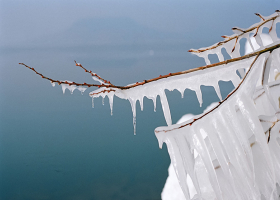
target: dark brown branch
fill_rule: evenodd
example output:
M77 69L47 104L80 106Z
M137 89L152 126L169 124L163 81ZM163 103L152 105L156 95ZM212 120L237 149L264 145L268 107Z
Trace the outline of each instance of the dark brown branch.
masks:
M260 27L266 23L272 20L274 20L278 17L280 16L275 16L270 18L266 20L265 20L260 24L251 28L250 28L246 30L242 30L237 28L233 28L233 30L240 30L241 32L240 34L232 37L226 36L222 36L223 38L227 38L227 40L223 41L222 41L211 47L210 47L203 49L194 50L194 49L189 50L189 52L199 53L209 50L217 48L217 47L222 45L228 42L245 34L246 33L247 33L255 29L257 29L258 30L259 28ZM256 35L258 31L257 30L256 33L254 36L256 36ZM274 11L276 12L279 10Z
M78 66L85 70L85 72L92 74L90 75L93 76L97 77L97 78L105 83L109 84L110 85L114 85L109 82L111 81L108 81L102 78L98 75L97 74L92 72L93 71L90 71L85 68L79 63L77 63L74 59L74 61L76 65L77 66Z
M255 15L259 16L264 22L265 20L259 13L255 13Z
M239 28L235 27L233 27L232 30L237 30L244 33L245 31Z
M71 82L65 81L61 81L52 79L45 76L38 72L33 68L32 68L27 65L23 63L19 63L19 64L24 66L30 69L36 73L36 74L40 76L44 79L48 80L52 83L58 83L58 85L63 84L68 84L70 87L70 85L83 86L91 87L93 86L100 87L101 85L96 84L80 83Z
M273 19L271 26L269 30L269 34L270 33L273 27L274 20Z
M236 43L237 45L238 38L237 36L233 49L232 48L232 53L235 49Z
M191 126L194 122L204 117L215 110L222 104L231 96L237 91L244 81L248 75L251 70L252 67L260 55L260 52L255 58L251 64L247 72L243 78L240 83L226 98L220 102L219 103L218 105L209 111L197 118L193 119L193 121L189 123L184 124L178 127L168 130L159 131L155 131L155 133L164 132L162 131L167 132L171 131L185 127L189 125Z
M108 92L106 93L117 91L113 89L108 89L110 90L103 90L99 92L94 93L90 93L90 96L96 95L101 93L105 93Z
M183 71L180 72L170 73L166 75L161 75L158 77L141 82L137 82L134 84L127 86L120 86L100 84L77 83L74 82L70 83L62 81L55 80L47 77L39 73L33 68L30 67L23 63L18 63L32 70L43 78L48 80L52 82L56 82L59 84L66 84L79 86L96 87L116 88L121 89L123 90L128 89L142 85L165 78L194 72L222 65L242 60L270 51L271 51L280 47L280 43L273 46L266 48L262 50L258 51L236 58L231 59L213 64L207 65L200 67Z

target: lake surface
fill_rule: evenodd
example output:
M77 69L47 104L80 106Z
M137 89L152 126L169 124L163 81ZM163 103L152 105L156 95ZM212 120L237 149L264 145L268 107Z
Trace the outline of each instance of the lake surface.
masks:
M87 89L82 96L78 90L71 95L68 90L63 94L60 86L52 87L49 82L36 75L30 70L17 63L24 62L46 76L61 80L68 80L93 83L90 76L74 65L74 59L82 63L84 67L96 73L117 85L123 85L169 73L183 70L204 65L203 60L191 58L187 52L191 44L174 44L120 45L88 45L82 46L39 48L1 48L0 127L0 199L119 199L150 200L160 199L160 195L168 175L167 171L170 161L166 146L160 150L154 132L155 127L166 126L159 99L157 99L157 111L153 112L153 104L151 100L144 99L144 111L140 111L139 103L137 107L137 135L133 136L132 114L129 102L114 97L113 117L111 116L107 97L103 107L101 99L95 100L95 108L91 108L91 99L87 94L94 89ZM181 116L187 113L198 114L212 102L219 100L213 88L202 86L202 90L204 102L201 109L193 91L186 90L183 99L178 91L166 91L170 106L173 123L179 120ZM232 89L231 83L220 84L223 97Z

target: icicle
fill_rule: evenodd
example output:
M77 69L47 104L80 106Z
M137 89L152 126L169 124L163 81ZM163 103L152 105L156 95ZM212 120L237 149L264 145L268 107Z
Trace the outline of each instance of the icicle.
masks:
M252 51L250 52L253 52L255 50L252 43L250 36L250 33L249 35L248 33L246 38L249 43L250 46Z
M217 138L216 132L213 128L212 122L210 120L206 122L208 124L204 126L207 128L202 129L202 130L206 131L209 138L213 148L214 152L225 175L225 176L229 181L234 192L234 195L235 193L238 197L239 192L237 192L237 189L235 185L233 176L228 166L228 161L225 154L227 153L223 150L221 142L218 137ZM241 199L240 197L236 199Z
M55 88L55 83L51 81L50 82L53 88L54 86Z
M229 111L224 113L227 115L230 122L232 126L235 131L237 137L242 145L243 148L246 154L246 156L248 159L249 164L251 168L253 179L253 180L255 179L253 157L251 147L248 138L248 136L249 130L247 134L246 135L246 131L247 125L240 123L242 119L240 119L240 117L235 110L235 108L233 107L228 106Z
M204 163L209 175L209 179L212 186L215 192L216 196L218 200L223 200L222 195L219 183L218 182L217 176L215 171L213 165L208 149L203 138L202 139L201 130L195 124L195 132L193 136L193 143L195 147L202 159Z
M220 101L222 101L222 97L220 91L220 89L218 83L214 85L213 86L216 92L218 97L219 97Z
M244 116L244 120L246 120L246 123L251 127L249 128L253 131L256 138L256 141L259 142L262 148L262 150L265 155L269 155L269 151L264 133L263 132L262 127L257 116L258 116L252 102L249 101L249 98L244 98L245 94L238 102L238 103L240 110ZM267 174L269 174L275 179L273 172L273 163L270 156L266 156L267 168Z
M133 116L133 123L134 131L134 135L136 135L136 101L129 98L130 103L131 105Z
M181 152L185 152L181 154L182 159L184 164L184 167L191 178L194 185L196 191L200 199L201 197L201 193L196 175L195 176L194 166L195 162L194 161L194 156L191 152L189 144L188 146L187 138L182 135L179 135L176 140L179 148Z
M183 161L181 155L181 153L178 147L176 139L172 137L168 137L168 139L164 142L166 143L168 147L168 151L170 156L172 165L173 165L183 192L186 198L189 199L190 197L188 186L186 183L187 178L187 174L183 166Z
M208 57L208 53L205 54L201 56L204 58L206 65L210 65L211 63Z
M267 97L270 102L270 103L273 107L275 111L275 112L279 109L276 107L278 107L275 103L272 97L272 95L269 89L269 87L268 83L270 70L273 56L273 54L275 54L274 50L271 55L268 57L266 62L265 62L263 70L265 71L263 73L264 75L262 84L266 95L267 95Z
M113 102L114 94L112 95L108 95L110 107L111 113L112 116L113 114Z
M240 129L240 125L238 121L237 115L235 109L235 107L225 106L224 105L224 109L226 109L222 112L225 113L224 116L226 118L227 126L234 134L233 135L234 140L237 143L236 148L238 147L244 151L240 150L241 154L239 155L240 159L243 159L243 165L245 166L244 169L247 169L247 174L249 174L252 181L254 180L254 173L253 162L253 158L249 142L248 143L248 138L246 137L246 133L244 133L243 129ZM246 158L248 158L249 162L248 163Z
M104 107L104 97L102 95L102 104Z
M200 105L201 108L203 102L202 95L201 91L200 86L199 87L194 89L195 92Z
M77 89L80 91L83 96L84 91L87 89L87 88L79 86Z
M255 39L258 45L261 47L263 46L263 43L261 39L260 34L257 34L255 37Z
M94 97L92 97L92 108L94 108Z
M66 86L66 84L61 84L61 89L62 87L63 94L65 94Z
M217 130L218 134L230 160L229 160L232 165L236 171L237 173L237 177L240 177L235 181L238 181L240 185L241 183L242 185L242 193L247 193L253 190L250 184L248 183L247 182L246 174L243 169L243 164L239 159L239 158L235 149L236 149L233 143L232 144L232 139L231 134L225 126L223 121L221 121L223 117L221 118L216 117L214 121L213 122L214 125L216 130Z
M179 91L181 94L181 98L184 98L184 90L179 90Z
M139 100L141 111L143 111L143 98L140 98Z
M172 125L172 121L170 112L169 105L167 100L166 95L164 91L163 90L160 94L160 98L162 106L162 108L166 122L168 126Z
M156 112L156 97L152 97L152 99L154 106L154 112Z
M217 56L218 56L219 62L220 62L224 61L224 57L222 53L221 52L221 48L218 49L220 50L216 52Z

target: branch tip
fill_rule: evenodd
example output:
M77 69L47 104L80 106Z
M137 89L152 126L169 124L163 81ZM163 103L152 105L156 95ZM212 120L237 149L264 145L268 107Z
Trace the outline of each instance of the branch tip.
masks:
M258 13L253 13L258 16L264 21L266 20Z

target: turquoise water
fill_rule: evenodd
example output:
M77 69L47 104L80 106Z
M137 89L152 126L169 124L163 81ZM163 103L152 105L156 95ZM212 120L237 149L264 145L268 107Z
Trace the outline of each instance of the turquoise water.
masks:
M113 115L111 117L107 98L103 107L101 99L95 100L95 108L91 108L91 99L88 95L89 89L82 95L76 90L72 96L68 90L63 94L59 86L53 88L49 82L40 78L27 69L16 63L24 62L45 75L62 80L66 79L83 82L92 82L90 77L74 65L74 57L86 67L117 84L125 84L157 76L160 71L164 74L186 69L192 65L204 64L199 60L187 65L187 49L183 45L161 46L154 46L150 47L136 46L107 47L110 49L108 58L100 58L106 59L104 66L90 64L94 58L95 46L82 48L48 49L2 49L1 90L1 116L0 120L1 142L0 151L1 163L0 167L1 191L1 199L150 199L160 199L160 195L167 176L167 171L170 161L166 148L160 149L153 131L156 127L165 125L160 103L157 98L157 112L153 112L153 104L151 100L144 99L144 111L139 111L141 106L137 105L137 135L133 136L132 114L129 102L115 98L114 102ZM197 114L212 102L219 99L212 88L202 86L202 91L205 101L200 109L194 91L186 90L183 100L178 91L167 92L174 124L183 115L187 113ZM110 66L106 63L114 63L115 55L130 53L130 58L123 57L116 66ZM231 88L231 84L222 84L221 90L224 96ZM155 53L152 57L148 53L152 47Z

